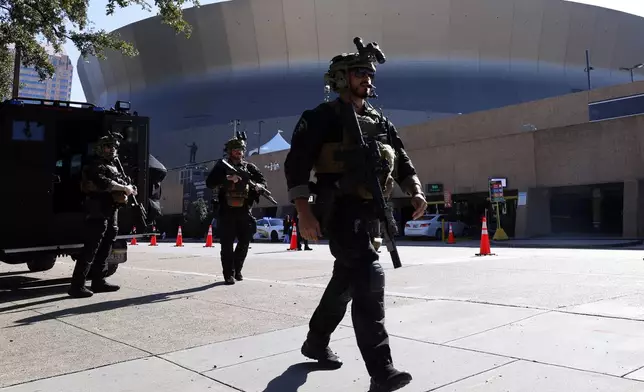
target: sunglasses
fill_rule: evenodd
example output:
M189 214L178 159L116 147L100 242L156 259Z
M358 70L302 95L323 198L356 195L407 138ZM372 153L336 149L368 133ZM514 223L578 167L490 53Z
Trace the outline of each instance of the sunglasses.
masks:
M356 77L361 78L368 77L373 79L375 76L375 72L367 68L359 68L352 70L352 72Z

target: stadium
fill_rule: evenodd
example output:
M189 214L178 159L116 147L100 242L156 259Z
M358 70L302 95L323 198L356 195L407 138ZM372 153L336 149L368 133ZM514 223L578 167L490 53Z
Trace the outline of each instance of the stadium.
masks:
M224 141L232 136L234 127L248 134L249 149L256 149L279 135L288 141L300 113L324 100L323 74L334 55L355 50L351 39L356 36L379 43L388 61L379 67L375 83L379 98L373 101L402 130L408 128L415 132L411 139L429 148L437 148L432 132L419 133L424 124L446 124L450 121L458 121L471 127L450 143L465 143L491 124L468 122L468 118L531 102L585 94L583 107L590 103L589 91L627 84L639 86L641 64L644 60L644 18L607 9L562 0L398 0L392 3L379 0L235 0L185 10L185 19L194 27L190 39L175 33L155 16L116 30L122 38L133 43L141 54L131 59L111 52L106 60L79 60L78 71L88 101L109 107L117 100L131 100L134 110L151 118L151 150L168 168L220 158ZM432 169L437 163L423 163L427 183L440 182L456 194L479 194L487 189L487 175L483 182L463 183L465 177L444 179ZM283 187L283 172L278 169L284 155L263 150L259 157ZM527 112L517 127L535 131ZM574 185L574 181L562 180L560 186ZM193 143L199 148L194 155L189 152ZM509 184L521 184L506 175ZM540 187L536 180L525 187ZM453 159L467 160L470 155ZM560 126L578 123L556 123Z

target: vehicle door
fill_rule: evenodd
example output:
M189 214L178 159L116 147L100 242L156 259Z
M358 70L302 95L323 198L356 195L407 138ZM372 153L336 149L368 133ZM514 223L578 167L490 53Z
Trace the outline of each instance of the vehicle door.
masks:
M269 223L268 221L264 219L259 219L261 220L257 220L257 227L256 232L258 236L258 238L268 238L269 233L268 231L269 227Z
M2 186L2 202L1 213L4 230L0 240L0 248L14 248L47 246L50 233L48 222L52 214L52 192L55 181L54 170L55 166L53 148L55 137L45 113L28 105L21 107L5 106L1 108L0 156L5 167L1 170L0 179Z
M56 139L54 147L56 180L53 192L53 216L50 224L57 231L55 236L57 244L82 244L84 239L83 227L86 214L85 207L85 194L81 191L82 173L83 166L93 159L95 142L102 134L102 125L100 115L90 110L69 109L57 111L54 119Z

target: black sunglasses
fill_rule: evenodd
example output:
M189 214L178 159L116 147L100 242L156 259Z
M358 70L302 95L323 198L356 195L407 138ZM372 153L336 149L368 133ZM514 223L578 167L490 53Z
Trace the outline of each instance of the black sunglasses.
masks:
M352 71L355 77L362 78L367 77L374 78L375 76L375 72L367 68L359 68L352 70Z

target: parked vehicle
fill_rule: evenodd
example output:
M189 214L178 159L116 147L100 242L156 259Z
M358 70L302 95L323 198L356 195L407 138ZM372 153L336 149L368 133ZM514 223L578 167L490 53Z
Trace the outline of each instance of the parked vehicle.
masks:
M273 242L278 242L283 240L284 236L284 228L282 219L266 217L257 220L257 230L253 237L255 240L260 239L269 239Z
M447 237L449 230L449 224L451 223L454 236L467 236L468 228L466 224L457 220L449 220L447 215L441 214L427 214L417 220L411 220L406 222L404 230L404 235L407 237L422 237L442 239L443 235L443 230L445 230L445 237Z

